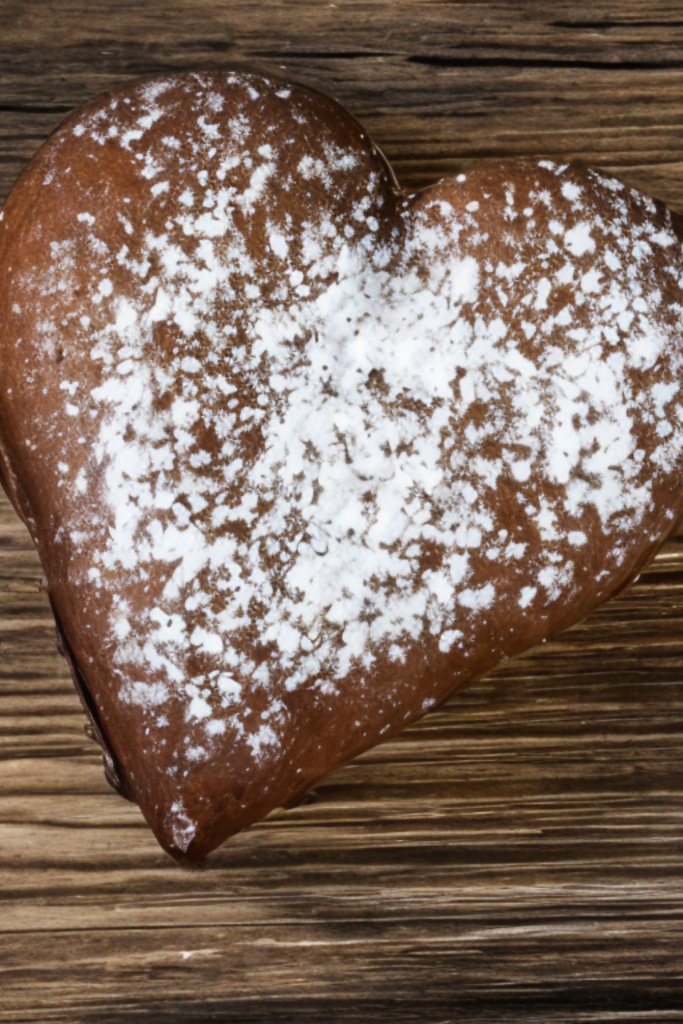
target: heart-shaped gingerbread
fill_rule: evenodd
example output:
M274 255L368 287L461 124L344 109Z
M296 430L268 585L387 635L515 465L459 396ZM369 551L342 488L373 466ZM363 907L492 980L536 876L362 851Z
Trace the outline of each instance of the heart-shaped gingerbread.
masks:
M102 743L110 780L139 804L162 846L178 859L199 859L237 830L292 801L326 773L443 701L457 686L582 617L637 574L669 532L683 508L683 257L669 214L651 200L596 172L548 163L492 162L411 196L403 194L364 130L335 102L310 90L241 74L195 74L126 85L77 113L45 145L14 188L0 221L0 452L5 486L39 549L64 651Z

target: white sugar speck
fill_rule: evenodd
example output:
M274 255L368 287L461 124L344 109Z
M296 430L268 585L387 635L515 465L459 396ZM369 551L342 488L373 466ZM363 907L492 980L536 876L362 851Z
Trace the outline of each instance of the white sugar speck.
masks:
M573 255L579 257L594 250L595 246L594 240L591 234L591 226L586 222L580 222L566 232L564 238L566 246Z

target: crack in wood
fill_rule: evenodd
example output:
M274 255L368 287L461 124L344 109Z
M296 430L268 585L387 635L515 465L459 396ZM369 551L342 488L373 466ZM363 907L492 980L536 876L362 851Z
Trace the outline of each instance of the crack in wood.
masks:
M551 26L560 28L598 30L641 28L651 28L667 30L671 28L683 27L683 20L656 21L648 20L624 20L620 21L615 19L608 21L555 20L550 22Z
M683 68L683 58L661 59L657 61L636 61L629 59L620 60L617 56L614 60L589 60L577 59L560 55L554 58L540 58L527 56L511 57L503 57L428 55L415 55L405 58L407 63L428 66L457 68L474 67L494 67L535 68L560 70L569 69L604 70L617 72L622 71L647 71L663 69L676 69Z

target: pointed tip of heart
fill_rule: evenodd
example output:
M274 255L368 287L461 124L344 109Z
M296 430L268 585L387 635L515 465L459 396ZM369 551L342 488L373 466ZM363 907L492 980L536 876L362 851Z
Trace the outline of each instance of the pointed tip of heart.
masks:
M181 802L175 801L165 815L162 822L154 828L156 838L166 853L179 863L184 864L197 864L204 860L215 847L216 843L208 841L204 831L187 814Z
M125 783L160 846L175 861L184 865L197 865L234 836L281 809L293 809L301 803L319 781L333 770L360 753L366 744L347 747L332 761L321 753L313 759L305 771L298 767L297 758L291 753L283 762L278 752L262 756L257 765L251 763L243 774L234 760L229 770L221 771L211 762L182 774L156 771L152 765L129 765L125 775Z
M252 769L250 781L246 784L233 763L233 771L226 773L217 769L213 763L179 776L172 772L158 772L150 765L137 765L125 775L133 797L162 849L175 861L182 864L199 864L230 838L285 804L288 796L296 788L286 770L280 770L277 786L273 781L278 774L275 761L265 759L256 769ZM306 778L306 789L312 780Z
M158 808L155 815L145 814L159 845L177 863L191 865L200 863L227 839L245 826L239 815L229 816L213 807L207 807L200 812L195 810L189 811L181 798L171 800L169 806Z

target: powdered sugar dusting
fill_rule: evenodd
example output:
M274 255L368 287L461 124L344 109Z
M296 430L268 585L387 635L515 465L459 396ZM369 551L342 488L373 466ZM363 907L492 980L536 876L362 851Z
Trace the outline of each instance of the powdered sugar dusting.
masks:
M230 75L220 95L213 79L194 78L190 100L196 115L190 130L173 124L179 91L148 86L129 98L126 126L119 128L119 100L71 129L84 146L109 146L126 155L140 196L104 211L86 194L74 237L53 239L53 274L42 286L43 299L71 293L75 269L87 258L92 268L92 291L68 316L98 383L86 390L63 362L63 415L92 436L92 459L74 459L72 434L64 433L62 478L74 504L56 539L90 555L82 590L108 607L108 653L123 701L138 707L149 723L150 743L161 743L171 710L180 704L188 728L176 771L212 757L218 743L240 744L257 762L278 746L288 723L287 695L306 687L332 700L351 683L358 694L380 664L403 665L410 647L423 642L463 665L483 636L499 656L510 640L495 630L511 616L573 600L586 574L586 545L606 545L606 579L617 576L633 533L652 508L655 483L679 461L682 444L680 306L647 280L652 261L677 254L666 281L680 291L680 245L666 224L651 220L642 200L571 169L544 162L528 171L528 182L478 186L468 175L391 210L390 184L376 169L358 186L359 152L322 134L281 85ZM316 147L274 135L258 112L264 99L281 102ZM48 321L39 330L45 359L54 357L56 327ZM492 259L490 236L493 209L508 230ZM179 840L190 842L192 827L181 804L174 809ZM610 220L596 213L586 182L610 203ZM78 497L95 491L102 508L98 515ZM147 603L133 608L127 595L147 589ZM644 398L642 381L657 370L658 381Z

